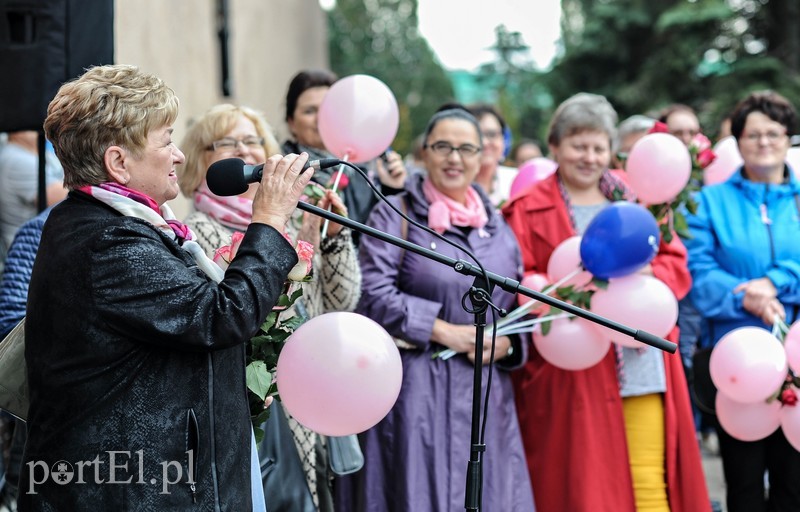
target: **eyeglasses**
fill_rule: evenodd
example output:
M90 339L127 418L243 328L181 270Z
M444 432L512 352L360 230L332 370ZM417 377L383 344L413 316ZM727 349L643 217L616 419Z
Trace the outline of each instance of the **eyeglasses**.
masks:
M466 144L456 147L445 141L438 141L424 147L430 148L434 153L442 157L448 157L453 151L457 151L462 159L468 159L477 155L481 150L481 148L470 144Z
M785 132L782 133L777 131L769 131L765 133L752 132L742 135L742 138L748 142L753 143L761 142L759 141L765 136L768 142L768 143L772 144L776 143L786 136Z
M225 138L215 141L209 146L208 145L207 150L216 151L226 151L230 152L234 151L240 143L250 149L254 149L263 148L266 138L254 136L249 136L241 139Z
M482 131L482 137L485 139L498 139L503 137L503 133L501 131L491 130L485 130L487 131Z

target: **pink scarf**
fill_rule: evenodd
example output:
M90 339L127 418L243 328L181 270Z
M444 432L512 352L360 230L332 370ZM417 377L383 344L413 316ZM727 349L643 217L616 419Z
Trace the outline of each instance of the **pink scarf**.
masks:
M146 219L158 227L166 225L181 241L192 240L193 236L188 226L177 220L168 205L159 206L152 198L142 193L115 182L108 182L93 186L84 186L77 189L113 207L125 215L135 216ZM142 205L156 213L158 217L147 215L140 211L139 215L133 212L137 209L135 205ZM127 198L130 202L122 201L120 197Z
M471 227L479 229L484 227L488 221L485 206L479 194L470 186L466 192L466 206L452 199L440 191L426 178L423 182L422 187L424 195L430 204L428 215L428 226L439 233L443 233L452 226Z
M195 191L194 198L194 204L196 209L201 212L205 213L225 226L241 231L245 231L251 222L253 205L251 199L243 198L238 196L224 197L215 195L209 190L205 181L203 181L199 188Z

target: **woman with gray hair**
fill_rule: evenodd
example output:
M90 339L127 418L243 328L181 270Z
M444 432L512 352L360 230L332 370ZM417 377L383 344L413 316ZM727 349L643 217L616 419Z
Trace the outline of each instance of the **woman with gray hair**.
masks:
M514 374L515 397L536 505L538 512L583 511L631 512L647 510L670 511L698 511L710 509L683 371L679 357L668 357L652 347L630 349L613 346L599 363L585 370L569 371L550 364L534 349L524 367ZM581 93L566 100L557 108L550 125L548 140L550 153L558 164L557 172L512 200L503 211L520 244L526 274L545 274L554 249L567 238L582 234L596 214L616 199L635 199L625 184L608 170L616 133L617 114L603 96ZM679 298L687 293L691 283L686 265L686 251L677 236L669 245L662 242L657 256L642 272L662 280ZM677 334L674 330L668 338L675 340Z

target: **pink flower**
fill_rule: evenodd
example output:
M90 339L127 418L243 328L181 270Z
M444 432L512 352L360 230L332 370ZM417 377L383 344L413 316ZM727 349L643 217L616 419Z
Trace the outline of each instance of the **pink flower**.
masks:
M703 133L697 133L692 139L689 144L689 147L692 148L692 147L696 148L698 155L706 150L711 148L711 142Z
M658 121L656 121L652 128L647 132L650 133L669 133L669 130L666 124L662 122Z
M295 249L297 253L299 261L298 262L289 273L288 278L291 281L302 281L310 274L312 267L312 262L314 251L313 245L303 240L299 240Z
M332 174L330 179L327 185L328 188L333 188L337 175L341 173L341 179L340 177L337 190L342 190L346 188L349 184L349 179L347 175L342 172Z
M787 388L782 391L780 399L784 406L795 406L798 400L797 395L793 389Z
M213 260L223 271L227 269L229 265L232 260L231 251L231 246L227 245L217 249L214 255Z
M231 259L233 259L236 255L244 237L244 233L236 231L232 234L231 239Z
M714 161L717 156L711 148L706 148L700 152L697 156L697 162L700 166L700 167L704 169Z
M234 232L231 237L231 244L223 246L216 250L214 255L213 260L223 271L226 270L236 255L244 237L244 234L240 232Z

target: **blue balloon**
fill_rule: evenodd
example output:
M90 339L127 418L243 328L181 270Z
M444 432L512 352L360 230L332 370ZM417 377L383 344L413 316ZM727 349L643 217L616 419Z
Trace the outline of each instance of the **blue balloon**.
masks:
M649 263L657 255L659 244L659 228L653 215L645 208L640 205L624 201L617 201L608 206L595 216L586 229L582 237L580 247L580 255L584 267L597 278L606 279L625 276L634 273Z

